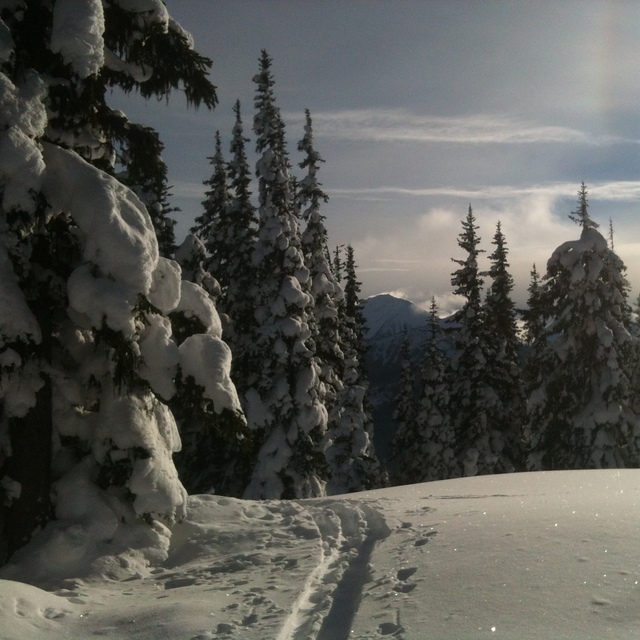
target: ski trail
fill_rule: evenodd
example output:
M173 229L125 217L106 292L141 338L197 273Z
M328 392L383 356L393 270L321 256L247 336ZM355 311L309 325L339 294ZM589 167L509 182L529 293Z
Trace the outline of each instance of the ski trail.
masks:
M369 569L369 560L377 541L387 537L390 532L383 517L375 510L367 506L359 507L344 501L337 502L326 501L307 507L316 524L321 542L321 550L317 565L307 578L300 593L275 640L346 640L349 636L352 623L359 606L364 584L370 580Z

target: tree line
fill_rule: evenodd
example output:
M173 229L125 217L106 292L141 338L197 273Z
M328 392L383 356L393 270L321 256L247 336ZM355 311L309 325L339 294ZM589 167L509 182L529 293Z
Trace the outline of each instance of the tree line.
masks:
M453 261L460 266L452 275L453 291L462 297L463 307L444 323L438 321L436 301L432 301L426 342L418 374L409 354L408 344L403 348L401 387L396 400L396 418L400 424L394 443L394 482L405 483L514 471L633 467L640 467L640 375L639 342L632 311L625 265L590 216L586 184L580 186L577 209L569 215L581 228L580 238L562 243L550 256L542 277L533 265L526 309L518 311L511 298L513 279L509 272L507 244L499 222L494 237L488 272L479 270L480 238L471 206L457 241L465 257ZM491 279L483 300L483 284L487 275Z

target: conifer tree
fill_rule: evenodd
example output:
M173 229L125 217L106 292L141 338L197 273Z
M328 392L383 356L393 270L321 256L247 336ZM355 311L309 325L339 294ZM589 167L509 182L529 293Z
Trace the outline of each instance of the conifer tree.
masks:
M533 346L532 359L537 377L533 380L529 401L530 413L527 433L531 449L527 464L530 469L566 469L638 466L637 419L629 403L632 349L633 341L630 334L631 316L627 299L629 287L623 262L609 247L589 214L586 188L583 182L578 193L578 208L569 217L581 226L580 238L560 245L548 260L543 295L554 314L541 337Z
M525 393L518 352L519 342L515 306L511 298L513 287L513 278L509 272L508 252L504 235L499 221L493 241L496 250L489 256L491 264L488 274L491 280L484 307L484 314L492 330L487 330L487 361L485 369L486 380L496 394L496 402L490 411L492 451L498 455L494 468L494 472L504 471L509 473L521 467L522 451L522 432L526 411Z
M196 224L191 230L202 242L206 250L206 256L203 267L218 280L223 296L228 286L227 270L229 247L225 240L225 236L228 223L227 211L230 197L227 182L227 170L222 151L220 133L216 130L215 137L215 154L208 159L213 167L212 176L203 183L209 187L205 194L207 199L202 203L204 212L195 219Z
M447 377L447 362L440 346L443 338L438 317L438 309L434 298L432 298L428 323L427 336L420 375L420 380L415 423L411 428L399 430L394 442L394 457L399 482L407 484L458 477L460 473L455 453L455 439L450 412L450 382Z
M485 375L489 347L483 306L481 302L483 279L478 263L478 257L482 251L479 247L480 239L477 233L476 220L470 205L466 219L462 223L462 231L458 238L458 244L466 255L464 259L452 259L461 267L452 274L454 293L464 298L464 305L453 317L454 352L451 361L451 375L452 379L451 398L455 411L453 415L457 452L462 474L468 476L492 473L499 457L493 450L490 417L490 412L498 400L496 393L487 382Z
M364 316L359 294L361 285L357 278L354 250L349 244L344 271L344 298L339 306L341 348L344 354L343 368L340 375L343 386L336 403L340 411L340 420L332 423L330 431L327 435L326 455L332 475L327 491L332 494L359 491L378 487L386 483L385 475L375 454L373 442L373 423L367 394L368 384L364 362L366 352Z
M344 385L341 377L344 361L344 354L341 348L341 338L339 328L339 313L338 308L344 296L343 290L334 277L327 256L327 240L328 236L320 206L322 202L326 202L328 198L322 190L317 178L319 163L323 161L313 145L313 133L310 112L306 110L305 133L297 148L305 155L299 166L308 172L298 183L298 205L302 210L302 219L307 223L301 237L302 248L305 264L309 271L308 289L313 301L312 313L315 320L311 325L316 357L320 368L320 379L324 388L322 399L329 416L329 429L333 423L341 420L340 408L337 404L337 398Z
M359 364L360 370L364 373L365 369L364 362L368 347L365 339L366 325L360 297L361 289L361 284L357 278L355 258L353 246L349 244L346 248L346 258L343 265L344 275L344 312L347 324L348 322L353 330L353 345L359 356Z
M284 137L284 125L275 101L271 58L263 50L260 62L260 72L253 79L257 86L255 105L254 131L256 135L259 227L254 257L256 272L256 288L255 317L258 325L254 343L256 348L255 375L246 394L248 420L260 446L252 478L245 495L251 498L286 498L318 496L325 493L327 471L321 444L326 433L327 415L321 400L320 369L314 356L310 325L313 321L311 296L306 290L309 274L303 259L294 189Z
M251 177L244 144L249 140L244 136L240 104L238 100L234 106L235 121L230 148L230 160L227 168L230 197L226 219L226 232L221 239L227 246L226 252L229 258L226 267L224 296L219 304L230 320L224 334L234 353L233 366L233 376L242 398L247 388L247 382L250 378L251 354L253 350L252 337L255 331L254 307L256 278L254 265L252 259L256 239L257 219L255 208L251 201Z
M541 338L545 324L545 320L549 313L544 307L544 302L542 297L540 277L537 271L535 263L530 273L531 279L528 290L527 308L520 311L524 324L524 333L526 342L529 346Z
M132 125L105 104L107 85L165 98L175 88L182 87L189 102L214 107L216 91L206 76L210 62L193 51L189 37L161 8L128 3L126 10L117 2L53 3L34 1L3 6L1 16L11 36L0 60L1 134L5 161L1 168L0 291L4 303L0 323L0 493L0 562L18 549L56 513L87 525L92 515L84 510L103 503L102 522L129 522L183 517L186 497L170 456L180 446L175 422L164 401L174 393L173 379L182 362L166 316L178 301L180 275L176 264L159 256L153 224L145 204L117 176L144 194L159 194L163 176L137 166L135 136L141 133L156 151L156 136Z

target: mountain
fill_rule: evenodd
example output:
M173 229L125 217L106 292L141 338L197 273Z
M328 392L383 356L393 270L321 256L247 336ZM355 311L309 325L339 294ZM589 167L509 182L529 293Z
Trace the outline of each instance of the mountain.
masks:
M412 359L419 365L423 346L427 336L428 311L409 301L389 294L380 294L366 299L363 303L363 311L367 327L365 339L369 348L365 362L370 384L369 398L371 402L374 422L374 443L378 456L384 463L388 462L391 446L397 427L393 418L394 400L399 390L400 362L400 351L405 331L408 336L411 348Z
M405 331L414 332L424 332L429 316L429 312L407 300L386 293L373 296L364 300L364 313L367 324L366 340L373 343L387 338L397 336Z

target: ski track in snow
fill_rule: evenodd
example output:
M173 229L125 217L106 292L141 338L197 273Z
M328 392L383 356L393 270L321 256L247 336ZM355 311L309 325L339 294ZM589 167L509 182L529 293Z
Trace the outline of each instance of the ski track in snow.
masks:
M348 500L328 500L307 501L304 505L294 502L247 503L239 508L252 527L248 537L253 543L255 553L236 553L229 555L226 561L205 570L199 569L179 573L157 569L156 576L167 590L200 585L214 577L222 583L215 589L229 589L234 599L217 617L214 628L195 635L190 640L222 639L250 635L254 631L276 640L342 640L351 637L351 626L359 607L365 585L372 580L369 561L376 543L389 535L390 531L382 515L368 505L359 505ZM243 586L250 584L251 569L270 564L267 589ZM184 562L186 540L183 546L179 543L167 564L174 562L187 569ZM271 531L259 532L259 522L269 523ZM271 554L270 550L275 548L292 552ZM293 590L285 585L289 574L291 585L298 585ZM218 498L218 504L227 505L232 502ZM198 535L192 531L186 535Z

